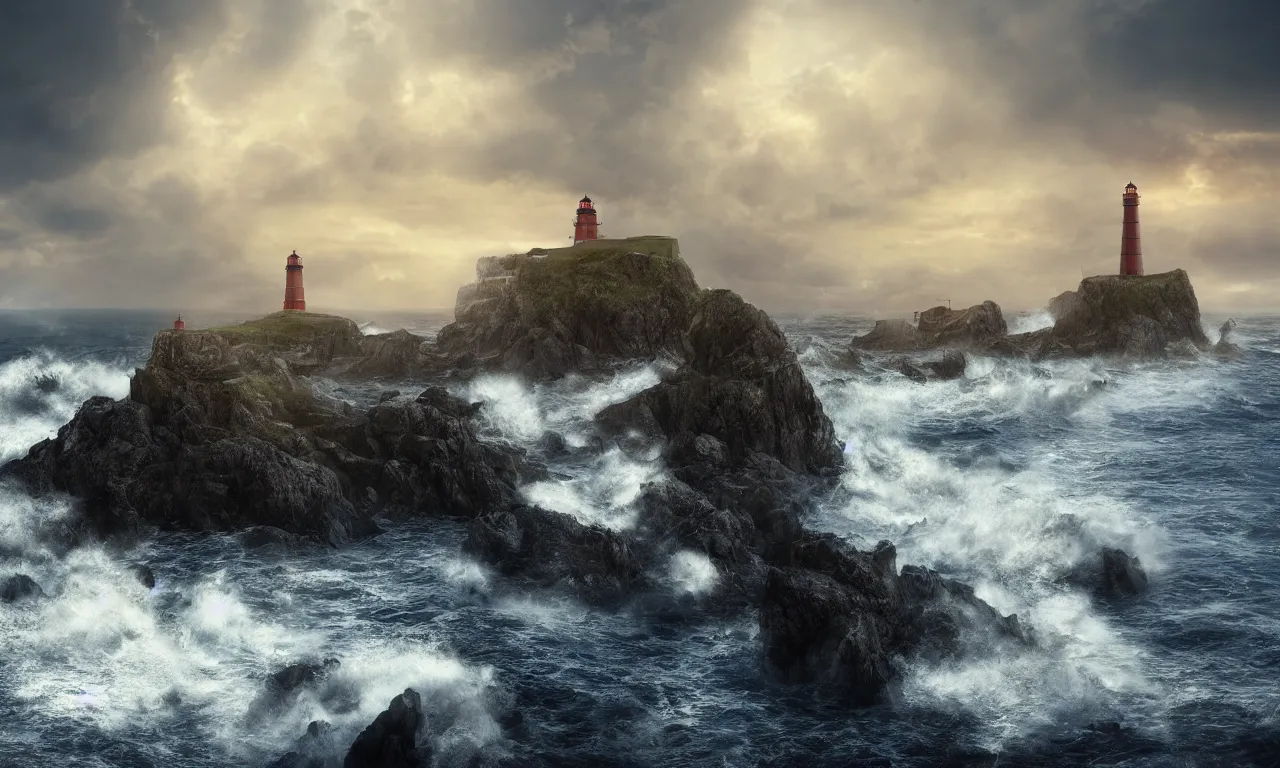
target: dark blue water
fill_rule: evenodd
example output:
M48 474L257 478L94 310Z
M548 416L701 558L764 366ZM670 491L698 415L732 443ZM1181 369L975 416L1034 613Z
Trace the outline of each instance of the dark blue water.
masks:
M503 755L545 765L1280 765L1280 556L1276 518L1280 480L1280 319L1243 319L1237 332L1247 353L1242 363L1159 364L1115 371L1088 360L1034 368L1003 361L972 361L965 380L921 387L896 376L852 377L824 366L825 354L866 324L845 318L781 318L851 454L844 491L809 522L864 545L888 537L899 544L899 563L922 563L970 580L985 599L1032 624L1042 647L1016 657L975 657L953 665L911 667L899 704L855 712L761 679L754 616L670 619L588 610L565 595L513 593L485 569L458 554L463 531L453 523L417 522L350 549L287 555L245 550L230 536L165 535L123 555L92 547L66 554L51 552L29 534L37 522L66 508L0 490L0 573L29 572L52 597L33 608L0 607L0 765L259 765L286 749L312 719L327 719L348 740L407 685L424 692L442 765L482 764ZM152 333L172 318L144 313L0 314L0 461L51 434L92 394L124 395L129 371L144 362ZM549 427L578 440L589 414L654 382L657 374L641 367L603 385L571 381L532 390L498 377L479 380L465 394L487 401L486 429L493 438L531 444ZM662 467L607 454L588 467L560 467L569 477L526 489L537 502L614 528L628 527L640 483L662 476ZM1139 554L1151 574L1152 590L1142 599L1104 605L1056 580L1103 543ZM343 661L325 687L270 716L249 715L265 675L289 662L328 656ZM670 562L666 586L674 593L703 593L717 578L709 562L684 552ZM370 331L400 327L431 333L449 318L366 316ZM139 586L125 570L133 559L150 563L160 579L154 591ZM64 389L44 394L32 384L39 375L57 375ZM338 392L357 402L374 393L345 387ZM234 318L190 318L193 327Z

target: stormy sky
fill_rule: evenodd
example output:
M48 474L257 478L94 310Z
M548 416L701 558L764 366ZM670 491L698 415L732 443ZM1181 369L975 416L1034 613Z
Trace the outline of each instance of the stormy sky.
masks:
M1009 309L1034 308L1087 275L1118 269L1122 187L1139 184L1146 270L1188 269L1204 309L1245 313L1280 308L1280 3L1242 0L8 0L0 4L0 307L140 307L186 309L279 309L285 256L294 248L303 256L309 305L314 308L447 309L479 256L569 244L574 204L585 192L598 203L605 235L675 234L702 286L733 288L765 309L885 313L993 299Z

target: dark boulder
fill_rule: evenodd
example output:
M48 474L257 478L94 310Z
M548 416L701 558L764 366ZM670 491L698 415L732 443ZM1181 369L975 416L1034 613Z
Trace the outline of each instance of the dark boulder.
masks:
M130 566L130 571L138 581L142 585L148 589L154 589L156 585L156 578L153 570L148 566L144 564L134 564Z
M1078 564L1061 579L1061 583L1073 585L1093 592L1097 597L1106 600L1136 596L1146 592L1148 585L1148 578L1139 558L1129 555L1123 550L1112 547L1103 547L1097 554Z
M39 585L30 577L24 574L14 574L0 582L0 602L12 603L28 599L40 598L45 594Z
M904 357L894 359L891 364L893 368L907 378L917 383L922 384L927 383L928 379L928 374L908 359Z
M543 467L527 462L523 449L480 440L471 421L479 406L453 397L440 387L426 390L415 401L381 403L365 415L337 421L314 430L319 439L316 458L336 473L349 497L373 492L373 507L385 516L402 517L426 514L467 518L517 503L519 485L546 476Z
M342 764L344 768L425 768L431 763L432 749L426 738L426 719L420 695L412 689L407 689L391 701L389 707L361 732L352 744Z
M964 353L959 350L949 349L943 352L941 360L926 363L926 367L930 370L935 378L945 381L963 378L967 367L967 359Z
M728 290L714 290L701 293L684 344L686 364L671 377L625 402L608 407L597 415L597 424L614 436L626 426L673 441L689 436L708 435L722 443L732 464L740 463L755 451L773 457L794 471L818 471L842 466L843 461L831 424L784 335L769 317Z
M1102 576L1101 587L1105 594L1112 596L1132 596L1145 592L1148 586L1148 579L1139 559L1119 549L1107 547L1102 550Z
M759 617L767 670L785 681L815 683L835 691L857 705L878 702L898 673L895 658L917 656L935 659L986 649L993 644L1026 644L1031 640L1014 616L1004 617L978 598L968 586L923 568L907 566L898 575L894 546L882 541L870 552L860 552L828 534L808 536L794 544L786 561L769 570Z
M623 536L599 526L582 524L571 516L533 506L523 505L485 515L473 520L463 550L493 565L504 575L518 577L541 587L567 586L594 603L609 604L622 600L640 580L645 564L643 558Z

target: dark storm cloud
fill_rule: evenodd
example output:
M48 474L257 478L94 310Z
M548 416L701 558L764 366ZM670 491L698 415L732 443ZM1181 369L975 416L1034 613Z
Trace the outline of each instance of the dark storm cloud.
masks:
M1090 58L1098 63L1101 72L1113 78L1128 92L1185 102L1230 121L1242 128L1275 128L1280 122L1280 2L1269 0L1153 0L1119 17L1114 24L1101 29L1088 48Z
M175 51L201 43L201 32L218 20L222 9L219 0L8 0L0 4L0 159L0 191L34 180L46 180L62 176L105 156L132 153L162 139L170 95L166 70Z

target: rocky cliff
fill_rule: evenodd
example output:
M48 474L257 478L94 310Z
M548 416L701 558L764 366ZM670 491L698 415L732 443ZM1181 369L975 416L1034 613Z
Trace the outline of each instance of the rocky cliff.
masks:
M518 483L536 475L518 451L481 444L469 423L475 409L434 388L411 402L383 403L364 413L316 393L300 374L326 368L344 355L359 362L361 336L351 320L315 314L279 313L250 323L205 331L162 332L156 336L148 364L134 373L128 398L117 401L102 397L90 399L56 437L33 446L26 457L0 468L0 476L16 479L37 495L63 491L80 498L84 528L100 535L135 535L150 527L232 531L263 525L302 538L336 545L376 533L373 515L430 514L468 516L514 501Z
M451 357L457 367L516 372L535 378L556 378L572 371L583 372L605 370L615 362L676 355L698 289L691 270L680 257L678 243L670 237L643 237L617 240L598 240L560 249L482 259L477 266L477 281L459 289L454 322L441 330L437 342L442 353Z
M253 540L341 544L377 533L374 517L449 516L469 519L465 548L516 585L568 589L596 604L673 600L661 585L674 553L691 551L714 566L717 585L701 606L706 610L757 609L768 669L783 680L821 682L857 702L875 701L895 678L904 657L962 653L973 639L1030 642L1014 617L1002 617L965 587L925 568L898 568L889 542L863 553L833 537L804 530L809 507L833 489L845 464L832 425L784 334L767 315L728 290L700 291L671 239L608 241L534 255L481 260L478 283L460 292L457 320L440 333L439 350L406 332L366 338L345 318L284 312L234 327L157 334L148 363L134 375L127 399L93 398L58 433L0 471L35 494L67 493L79 498L83 535L139 535L152 528L256 532ZM312 377L401 375L439 356L458 370L506 370L537 378L604 371L616 363L671 357L680 365L653 387L595 415L596 439L586 451L657 449L669 472L640 493L634 529L611 530L525 503L520 488L548 475L518 448L481 439L472 423L479 407L432 386L410 401L392 398L362 411L317 393ZM984 305L975 311L930 314L928 334L939 338L990 333L999 312ZM376 762L385 738L374 733L360 759ZM409 728L394 741L416 744Z

